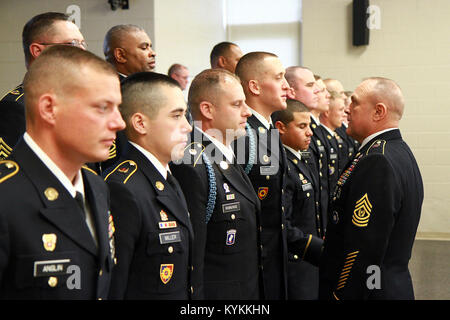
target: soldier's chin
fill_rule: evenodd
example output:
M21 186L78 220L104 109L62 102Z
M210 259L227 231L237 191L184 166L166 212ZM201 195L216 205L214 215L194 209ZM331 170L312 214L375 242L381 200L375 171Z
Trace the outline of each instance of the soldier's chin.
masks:
M186 143L180 143L173 147L171 153L171 160L174 161L178 160L182 158L183 158L184 154L184 150L186 146Z

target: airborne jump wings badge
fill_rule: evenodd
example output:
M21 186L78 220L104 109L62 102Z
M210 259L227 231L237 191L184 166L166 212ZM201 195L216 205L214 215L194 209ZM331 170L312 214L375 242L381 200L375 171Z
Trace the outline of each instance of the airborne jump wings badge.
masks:
M369 224L368 223L370 217L372 206L368 198L367 192L362 198L357 201L355 207L352 218L352 222L355 226L360 227L365 227Z

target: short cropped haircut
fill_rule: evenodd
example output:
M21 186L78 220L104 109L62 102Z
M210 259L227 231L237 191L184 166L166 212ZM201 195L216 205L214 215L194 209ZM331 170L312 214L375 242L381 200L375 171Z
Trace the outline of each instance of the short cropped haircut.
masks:
M289 85L292 86L295 84L296 78L297 77L296 74L297 70L307 70L311 71L312 70L307 67L299 66L291 66L287 68L286 69L285 78Z
M216 65L218 60L220 56L225 56L228 52L232 46L238 46L234 43L224 41L226 42L221 42L215 45L212 50L210 54L210 62L212 69Z
M261 71L260 65L264 58L271 57L279 57L273 53L258 51L254 51L256 52L251 52L244 55L239 61L236 67L235 73L242 80L243 84L248 82L248 81L253 79L257 79ZM244 90L247 88L244 86Z
M140 112L152 119L156 117L159 111L164 105L165 98L160 90L161 86L175 87L179 88L178 82L166 75L153 72L139 72L131 75L121 82L122 103L119 107L122 116L128 127L128 123L134 113Z
M77 47L62 45L54 45L44 50L33 63L26 74L24 80L25 101L27 113L31 111L29 108L40 95L47 92L53 92L57 94L68 95L76 91L82 79L79 79L80 70L86 68L94 69L98 73L102 73L117 77L116 71L109 63L92 53Z
M53 23L57 21L69 21L69 17L67 14L56 12L47 12L35 16L28 21L25 25L22 32L22 43L25 59L26 66L28 67L31 60L31 54L29 50L29 47L33 42L38 41L40 36L47 33L53 27Z
M136 25L130 24L124 24L120 25L116 25L109 29L105 36L103 46L103 52L106 60L111 63L115 61L114 54L113 55L114 49L121 46L122 42L129 33L134 32L145 31L144 29Z
M183 69L187 69L186 67L180 64L176 63L172 65L171 65L169 69L168 70L168 75L170 76L175 73L176 73L181 70Z
M277 123L275 122L280 121L285 125L288 125L294 119L294 115L292 115L296 112L301 112L299 113L307 112L309 113L310 111L303 103L297 100L289 99L287 99L287 108L283 110L277 111L272 114L272 119L273 123Z
M190 86L188 97L188 104L190 108L192 115L194 119L198 119L200 114L199 106L202 101L208 101L212 103L215 103L215 98L221 94L222 87L222 83L228 78L235 79L240 85L240 80L238 76L226 70L222 69L206 69L197 75L193 80Z

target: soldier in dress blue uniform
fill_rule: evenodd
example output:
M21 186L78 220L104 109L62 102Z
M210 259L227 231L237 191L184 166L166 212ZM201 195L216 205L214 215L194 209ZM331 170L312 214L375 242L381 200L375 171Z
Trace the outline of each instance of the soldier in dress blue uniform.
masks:
M285 147L289 165L288 176L288 183L285 191L292 202L291 210L287 213L287 238L289 249L288 278L288 300L314 300L318 299L319 272L318 267L323 241L321 237L316 217L320 213L316 197L318 193L317 182L311 172L310 167L302 156L302 152L308 149L312 135L310 127L310 113L308 108L299 101L288 99L286 110L275 112L272 117L275 122L275 126L279 129L281 138Z
M278 130L274 129L271 118L272 113L286 108L287 93L289 86L284 76L285 70L277 56L271 53L263 52L251 52L241 58L236 68L236 74L240 77L247 103L251 109L252 116L248 118L248 128L246 136L237 140L235 144L236 156L251 180L254 189L261 201L262 211L261 217L262 255L262 267L266 299L286 299L287 291L287 251L285 215L288 209L284 192L287 170L287 159L279 137Z
M238 299L253 300L263 298L263 289L260 271L260 202L253 190L251 183L236 159L230 144L236 138L245 134L246 121L250 114L239 79L233 74L225 70L217 69L210 69L202 72L194 78L190 87L188 100L193 114L195 127L191 135L190 143L186 149L184 158L179 162L174 162L171 166L171 170L180 182L188 203L195 234L195 257L193 278L199 289L194 294L197 299Z
M111 274L115 262L114 249L114 225L110 214L108 188L101 178L82 166L85 162L106 160L117 131L126 127L117 108L121 100L119 82L112 67L103 60L89 52L71 46L54 46L45 50L29 69L24 80L24 88L26 95L26 112L27 130L7 160L0 161L0 257L0 299L106 299L108 294Z
M336 135L336 129L341 126L345 107L345 104L343 96L343 92L337 90L331 85L333 80L327 79L323 82L327 85L327 90L330 95L330 102L328 111L322 112L320 115L321 126L320 127L324 136L326 137L325 146L327 150L328 162L328 173L329 193L331 194L334 188L346 162L341 161L341 157L344 157L341 151L343 148L343 140Z
M400 89L394 81L384 78L369 78L361 83L355 90L350 107L348 134L360 142L361 147L352 162L340 177L333 195L330 211L330 217L320 267L320 299L414 299L413 286L408 268L408 264L420 216L423 199L423 184L420 172L415 159L409 147L402 139L398 126L404 110L404 100Z
M114 26L108 30L105 36L103 44L103 52L106 60L113 65L117 72L121 82L131 74L139 72L150 72L154 70L156 62L156 53L153 47L152 42L145 30L138 26L130 24L123 24ZM101 163L93 164L97 171L103 175L107 174L113 170L118 163L121 154L127 152L128 143L126 135L124 131L117 133L117 137L110 151L110 155L108 159Z
M129 140L126 153L121 155L119 164L105 178L111 192L111 211L115 222L116 232L116 251L118 263L113 275L110 298L117 299L189 299L194 288L190 284L192 240L194 236L185 199L176 179L170 173L168 164L171 160L182 157L191 127L185 118L186 106L182 93L177 83L166 75L150 72L134 73L122 82L122 103L119 108L127 124L126 134Z
M286 77L291 87L289 94L289 98L297 100L301 102L307 106L311 112L311 127L313 134L308 152L310 156L310 161L308 162L317 181L319 181L319 204L321 213L319 219L320 229L320 233L323 238L325 232L327 217L327 209L329 200L328 161L328 157L325 146L326 144L326 138L320 128L320 122L319 117L321 113L328 110L329 96L323 84L319 84L311 70L306 67L293 66L287 68Z
M69 21L69 17L65 14L56 12L47 12L36 16L29 20L24 27L22 35L22 41L25 57L25 64L28 69L31 64L40 54L45 48L54 44L62 44L78 46L86 50L86 44L83 37L78 28L73 22ZM20 138L22 137L25 131L25 101L23 85L21 84L6 94L0 101L0 160L7 158Z

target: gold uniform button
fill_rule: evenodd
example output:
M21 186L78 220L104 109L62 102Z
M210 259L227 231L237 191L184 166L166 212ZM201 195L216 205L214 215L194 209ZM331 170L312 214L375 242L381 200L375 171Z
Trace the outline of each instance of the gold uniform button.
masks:
M114 263L116 266L117 262L117 258L114 258Z
M174 247L170 246L169 245L168 250L169 253L173 253L173 248Z
M236 216L235 218L235 214L231 214L231 219L234 220L235 220Z
M190 288L191 294L195 293L194 292L194 289L192 285Z
M298 255L294 255L294 259L297 260L298 260Z
M48 281L48 285L51 287L55 287L57 285L58 281L58 279L57 278L52 276L53 277L49 277Z
M268 174L266 177L266 180L270 180L270 176Z
M308 191L307 196L308 197L310 197L310 193Z
M100 297L96 300L102 300L102 298Z
M102 268L99 272L99 276L102 276L103 273Z
M284 224L281 224L281 227L283 231L284 229Z

